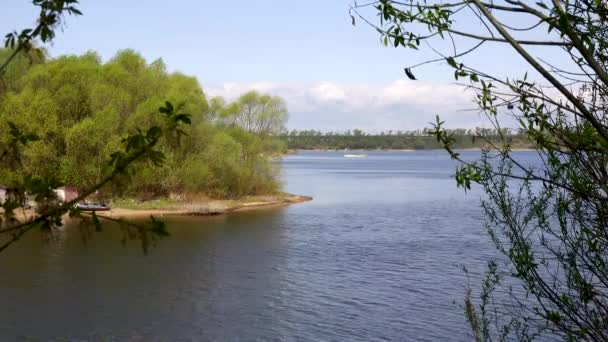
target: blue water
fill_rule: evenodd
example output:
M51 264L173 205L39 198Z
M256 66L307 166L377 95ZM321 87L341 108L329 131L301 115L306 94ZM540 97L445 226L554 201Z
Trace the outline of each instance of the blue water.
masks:
M482 194L477 188L467 193L456 187L453 164L442 150L421 152L368 152L368 158L345 158L339 152L313 152L290 155L280 162L286 191L313 196L313 201L288 207L209 218L176 218L168 221L172 236L161 242L145 257L135 242L122 246L116 227L106 227L105 232L88 237L86 244L74 226L50 242L35 234L0 256L0 303L0 340L189 341L448 341L471 339L463 313L462 304L467 278L458 266L466 265L474 276L483 270L487 260L496 254L483 228L483 214L479 205ZM479 152L463 152L466 158L474 158ZM520 152L522 158L535 158L532 154Z

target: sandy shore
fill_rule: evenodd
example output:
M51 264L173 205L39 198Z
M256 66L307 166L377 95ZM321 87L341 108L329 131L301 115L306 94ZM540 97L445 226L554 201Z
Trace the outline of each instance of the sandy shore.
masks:
M290 195L282 196L267 196L255 197L244 200L237 201L229 200L211 200L203 202L187 203L179 204L170 208L154 209L130 209L117 207L105 212L98 212L98 214L115 218L137 218L155 216L155 217L174 216L210 216L242 211L257 210L280 207L313 200L313 198L308 196Z
M266 209L287 206L293 204L311 201L313 197L286 194L275 196L258 196L237 200L209 200L186 203L176 203L166 207L149 209L127 208L123 208L119 206L112 207L111 211L103 211L97 212L98 216L103 216L115 218L147 218L151 216L157 217L174 216L207 216L220 215L235 212ZM16 219L22 222L32 220L36 215L33 209L15 211ZM63 220L69 220L67 213ZM0 214L3 212L0 208Z

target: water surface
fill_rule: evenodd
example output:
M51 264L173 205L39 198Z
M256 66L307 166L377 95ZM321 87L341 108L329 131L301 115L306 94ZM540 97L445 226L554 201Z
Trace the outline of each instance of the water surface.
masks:
M172 236L164 240L145 257L136 243L120 244L120 235L110 228L85 242L75 228L50 243L34 234L0 256L0 303L0 340L33 340L250 341L447 341L470 340L461 304L467 279L457 265L465 264L474 272L482 270L487 259L495 254L483 229L478 190L466 194L455 186L453 164L442 150L426 152L368 152L369 158L345 158L339 152L310 152L289 156L282 161L285 185L288 192L313 196L314 201L288 207L209 218L176 218L168 221ZM477 152L465 152L465 156L474 157Z

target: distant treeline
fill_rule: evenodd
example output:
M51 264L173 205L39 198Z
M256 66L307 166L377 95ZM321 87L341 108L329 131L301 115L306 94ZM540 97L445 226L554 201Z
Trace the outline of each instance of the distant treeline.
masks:
M315 150L313 149L326 150L352 149L375 150L402 149L438 149L442 147L428 130L398 131L390 131L371 134L358 129L341 132L324 132L313 130L293 130L281 136L289 149ZM501 134L513 148L529 148L531 144L526 136L505 130L501 133L494 129L477 128L473 129L452 129L447 131L454 135L456 148L481 148L488 147L493 143L498 143L501 139Z

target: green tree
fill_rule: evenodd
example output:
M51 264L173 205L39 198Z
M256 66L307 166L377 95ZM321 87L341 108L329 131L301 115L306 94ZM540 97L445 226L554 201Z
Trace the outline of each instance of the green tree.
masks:
M476 90L477 104L498 132L503 132L502 118L511 115L538 152L539 165L525 165L512 152L509 140L504 136L499 143L488 141L499 153L484 152L478 161L464 162L454 148L455 138L443 128L443 122L438 118L432 132L454 159L461 162L456 174L457 184L467 189L475 182L480 184L487 196L483 203L488 231L492 240L507 262L491 261L478 299L468 296L465 302L465 310L476 340L509 340L514 338L528 340L541 336L560 337L567 340L604 341L608 340L608 98L608 4L600 0L553 0L534 3L525 1L401 1L382 0L352 7L353 24L362 19L380 32L383 44L417 50L447 40L450 52L445 54L436 49L437 59L405 68L406 76L415 81L415 68L431 62L443 62L453 69L455 78ZM466 57L496 44L509 47L527 63L531 75L500 77L498 70L484 71L466 63ZM516 285L524 291L511 291L513 306L502 305L496 290L504 283ZM479 30L469 30L462 22L477 21ZM378 16L377 22L365 13L371 7ZM559 64L551 64L547 57L558 58Z
M283 130L288 115L283 99L253 92L244 95L236 102L229 104L218 98L208 101L197 79L178 73L169 73L161 58L149 63L135 51L128 49L120 51L105 64L96 52L89 52L80 56L66 56L50 59L37 46L51 41L66 15L80 15L76 0L32 0L40 11L36 27L6 35L5 48L0 50L0 184L9 187L11 195L2 203L3 215L0 221L0 252L33 229L39 228L52 233L62 222L62 215L67 213L100 230L100 218L74 210L74 204L90 196L107 199L125 196L146 199L187 192L211 196L232 197L276 192L279 186L275 173L269 162L269 156L284 149L283 143L275 138ZM129 234L140 239L145 251L153 240L168 234L162 224L153 218L148 226L120 221ZM78 186L81 196L67 203L59 203L53 190L60 185ZM16 218L15 211L24 207L28 196L37 203L37 212L33 218L24 221Z
M103 63L96 53L50 59L27 70L16 81L16 85L0 102L4 109L0 116L0 122L12 122L43 138L24 147L23 164L28 172L41 176L56 176L59 182L85 189L96 184L107 170L107 157L118 147L124 135L136 133L140 127L162 126L164 118L155 114L166 99L175 104L179 110L190 113L190 125L167 133L164 140L156 147L165 155L162 167L151 163L140 165L136 173L124 178L119 185L106 187L96 192L97 196L108 199L124 196L148 199L189 192L235 197L271 192L277 189L275 177L268 164L267 157L284 150L284 144L266 129L272 126L270 117L276 114L271 104L283 103L281 99L259 94L255 95L266 108L255 116L259 129L251 133L235 124L226 125L220 118L228 113L233 114L240 105L239 101L228 104L218 98L212 100L210 105L203 90L196 79L179 73L168 73L161 59L150 63L133 50L121 50L108 63ZM233 164L239 177L225 178L211 166L203 167L203 163L216 163L218 158L208 158L206 151L211 149L219 132L224 132L238 145L241 152L238 163ZM7 173L5 178L0 175L0 183L9 184L11 173ZM10 139L9 131L5 130L5 139ZM222 183L233 180L237 185ZM281 114L287 110L281 106ZM195 170L203 172L199 177ZM228 154L219 158L230 158Z
M223 119L226 124L239 126L248 132L260 135L276 135L283 132L288 118L288 114L286 106L283 100L279 97L259 94L257 91L251 91L244 94L238 99L234 105L230 106L228 110L223 112Z
M158 110L164 115L163 126L153 126L145 130L140 130L123 138L124 148L112 153L108 165L108 172L94 185L82 191L79 197L66 203L58 203L53 189L62 184L53 176L43 171L47 166L29 165L36 171L28 169L28 163L40 162L39 157L53 165L56 151L49 147L48 141L58 137L54 130L61 131L61 127L55 127L53 117L68 122L81 120L90 115L87 109L88 94L81 89L87 85L81 77L91 77L90 73L83 71L69 75L68 79L75 81L75 87L48 82L45 87L55 87L59 93L55 100L60 103L73 96L72 101L63 102L66 108L54 108L37 86L22 88L23 93L16 95L8 93L15 90L14 86L20 86L21 73L34 69L33 65L44 60L44 53L35 46L38 39L42 44L52 41L58 26L66 15L80 15L76 0L33 0L33 5L40 8L36 26L6 35L5 50L0 53L0 83L2 87L0 94L2 113L16 111L18 116L14 117L3 114L1 126L0 153L1 174L8 183L11 191L1 204L3 213L0 223L0 251L4 250L20 239L24 235L34 229L51 232L62 224L62 214L69 212L71 216L78 218L100 230L102 225L96 215L87 216L73 208L75 204L130 171L135 163L145 161L161 164L164 157L156 148L163 136L179 130L182 125L190 122L189 115L180 113L168 102ZM152 241L167 234L164 225L152 218L150 226L121 222L130 235L141 240L145 252ZM29 219L22 220L16 219L15 210L23 207L26 193L39 203L38 213ZM38 127L31 127L34 123L28 115L39 116ZM24 67L18 61L25 57L31 62ZM34 99L33 104L23 100L23 95ZM45 75L41 81L53 80L52 75ZM12 120L23 120L21 124Z

